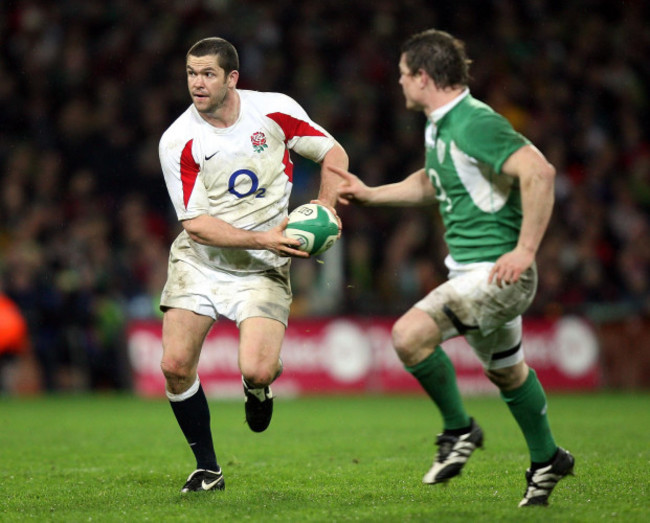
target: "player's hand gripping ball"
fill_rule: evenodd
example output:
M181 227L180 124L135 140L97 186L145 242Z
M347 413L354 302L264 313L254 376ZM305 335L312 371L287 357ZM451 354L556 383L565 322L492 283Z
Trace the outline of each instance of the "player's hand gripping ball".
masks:
M289 221L285 233L286 236L300 241L301 245L297 248L312 255L316 255L321 254L327 250L336 242L339 232L338 221L334 214L324 206L319 204L309 203L300 206L294 209L289 215Z

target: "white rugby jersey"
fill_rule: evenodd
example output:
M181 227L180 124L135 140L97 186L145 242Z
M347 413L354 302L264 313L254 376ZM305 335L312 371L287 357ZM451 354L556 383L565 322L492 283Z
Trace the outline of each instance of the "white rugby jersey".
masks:
M238 90L241 101L239 119L229 128L217 128L202 119L193 104L169 127L160 140L159 155L166 185L179 220L191 219L203 214L208 214L225 221L237 228L249 230L267 230L279 224L286 215L292 185L293 167L289 151L293 150L314 162L320 162L336 142L325 129L312 121L302 107L293 99L283 94ZM172 256L193 264L206 264L218 269L239 272L259 271L286 264L287 258L278 256L267 250L251 250L213 247L197 244L183 230L172 246Z

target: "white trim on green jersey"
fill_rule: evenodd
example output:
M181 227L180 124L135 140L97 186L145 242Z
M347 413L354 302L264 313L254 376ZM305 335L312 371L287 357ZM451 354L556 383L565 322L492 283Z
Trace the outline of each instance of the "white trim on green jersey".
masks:
M518 179L500 173L503 164L513 152L530 143L527 139L513 129L508 121L484 103L474 99L466 89L459 97L430 115L425 131L426 162L425 170L435 189L446 231L445 239L453 260L462 263L493 261L514 248L518 240L522 213Z

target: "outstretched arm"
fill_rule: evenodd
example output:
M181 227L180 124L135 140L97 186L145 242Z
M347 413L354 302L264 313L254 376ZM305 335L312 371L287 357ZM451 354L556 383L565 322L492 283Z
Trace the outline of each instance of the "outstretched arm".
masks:
M551 217L554 201L554 187L555 169L546 159L538 149L531 145L527 145L514 152L503 165L502 173L519 178L520 184L523 216L518 243L514 250L501 256L494 265L489 277L491 283L494 278L499 286L518 281L520 275L533 264L538 249Z
M338 188L339 202L346 205L353 202L368 206L415 206L428 204L435 201L435 190L423 168L411 174L400 182L373 187L369 187L355 175L345 170L333 168L333 171L340 177L341 181Z

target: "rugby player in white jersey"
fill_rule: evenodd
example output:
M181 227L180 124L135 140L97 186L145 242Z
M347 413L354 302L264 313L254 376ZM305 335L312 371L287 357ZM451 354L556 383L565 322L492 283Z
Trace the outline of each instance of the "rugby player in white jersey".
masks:
M312 121L299 104L285 94L238 90L239 60L235 47L225 40L217 37L202 39L191 47L186 56L187 83L192 104L163 134L159 147L160 162L169 194L183 229L171 246L167 280L160 299L163 316L163 352L161 366L166 382L166 392L176 418L195 456L196 468L180 491L224 490L225 482L215 454L211 432L209 407L197 373L202 345L213 323L221 316L236 321L240 334L238 360L243 382L246 420L253 431L262 432L269 426L274 406L270 385L282 372L280 353L292 299L289 280L290 257L308 257L297 249L299 241L284 237L293 172L290 150L321 165L318 201L334 210L338 177L330 168L348 169L347 153L327 131Z
M365 205L410 206L437 203L446 230L448 281L438 286L402 316L393 327L393 340L398 356L438 407L443 419L443 431L437 438L438 451L430 469L422 479L427 485L445 482L459 474L475 449L483 445L483 432L477 422L467 414L460 396L452 363L439 343L463 334L485 368L485 374L497 387L523 433L529 449L531 464L526 472L527 488L519 506L546 505L556 482L573 471L574 456L556 445L548 423L545 393L535 373L523 360L521 315L534 299L537 283L535 256L550 218L554 201L554 168L528 140L514 130L507 120L470 95L467 85L469 64L463 43L443 31L431 30L416 34L404 43L399 64L400 80L408 109L424 112L427 119L425 134L426 159L424 167L397 183L370 188L349 172L336 170L343 177L340 202L355 201Z

